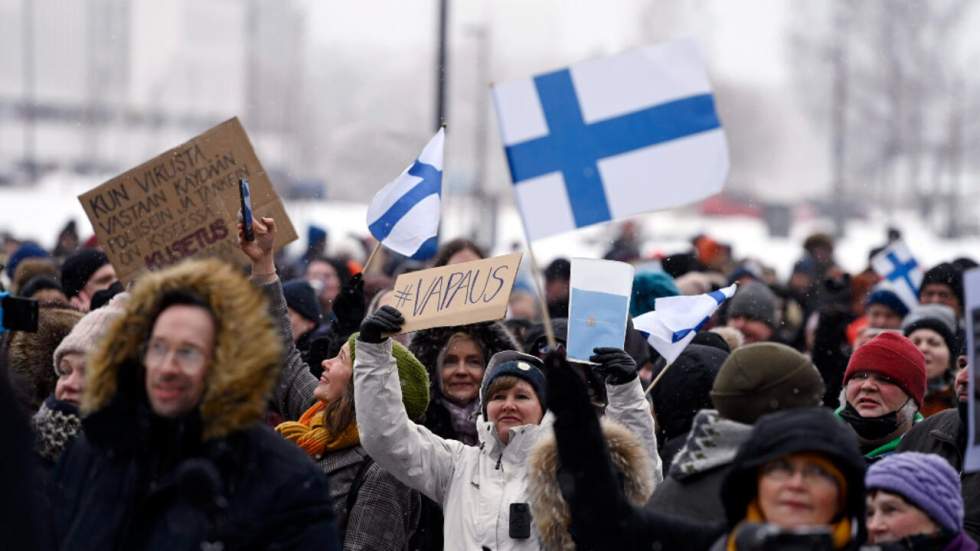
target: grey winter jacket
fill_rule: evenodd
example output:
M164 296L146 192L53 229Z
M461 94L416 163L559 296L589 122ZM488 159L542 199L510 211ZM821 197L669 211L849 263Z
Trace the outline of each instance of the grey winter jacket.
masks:
M751 426L720 417L716 410L701 410L696 415L684 446L675 457L669 472L646 505L647 509L661 513L684 517L698 521L724 522L726 518L721 499L721 484L729 470L738 448L748 437L751 431Z
M371 460L364 448L359 446L328 453L313 460L329 477L331 503L336 516L338 532L345 551L374 550L407 550L419 520L421 501L419 493L407 487ZM286 352L283 369L273 395L273 401L278 411L286 420L297 420L314 402L313 391L318 382L292 342L291 334L281 282L277 281L263 287L270 300L270 310L279 327ZM353 482L363 467L362 482L351 510L347 506L349 493Z

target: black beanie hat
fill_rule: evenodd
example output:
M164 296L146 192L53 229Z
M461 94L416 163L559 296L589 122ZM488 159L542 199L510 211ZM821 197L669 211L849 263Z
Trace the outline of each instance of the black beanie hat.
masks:
M283 284L283 294L288 307L292 309L304 318L315 323L319 323L321 319L321 314L316 293L312 287L306 280L296 279Z
M511 350L504 350L493 355L488 363L480 392L482 414L486 417L487 413L487 403L490 398L486 395L495 378L506 375L518 377L532 386L541 404L542 411L546 410L546 381L541 360L534 356Z
M956 297L961 307L965 304L962 273L952 264L948 262L943 262L930 269L924 274L920 287L920 296L923 289L929 284L941 284L949 286Z
M93 274L109 262L107 255L102 251L95 249L83 249L65 258L61 271L61 282L64 293L69 298L76 296L85 286Z

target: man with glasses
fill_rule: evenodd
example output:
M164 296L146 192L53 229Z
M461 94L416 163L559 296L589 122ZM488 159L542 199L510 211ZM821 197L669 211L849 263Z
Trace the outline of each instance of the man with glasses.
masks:
M58 549L262 549L337 548L326 476L299 450L262 423L268 396L280 369L281 344L261 292L231 266L211 260L192 261L143 277L134 288L123 315L94 346L88 358L86 384L81 400L83 434L66 450L55 474L52 539Z

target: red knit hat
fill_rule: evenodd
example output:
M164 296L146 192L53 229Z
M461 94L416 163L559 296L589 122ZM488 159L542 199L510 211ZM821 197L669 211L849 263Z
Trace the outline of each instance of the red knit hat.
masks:
M921 406L923 401L926 385L925 359L922 353L914 346L910 340L896 333L887 332L878 335L856 350L851 357L844 375L844 385L855 373L864 372L879 373L891 379Z

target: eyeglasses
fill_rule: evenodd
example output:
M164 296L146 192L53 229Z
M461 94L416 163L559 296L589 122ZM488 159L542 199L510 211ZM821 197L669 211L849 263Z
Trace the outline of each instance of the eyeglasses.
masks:
M862 371L853 374L848 381L853 380L861 381L870 380L877 383L881 383L899 386L895 380L889 377L876 372Z
M798 472L801 476L803 481L809 484L823 483L830 484L836 484L836 480L833 475L815 463L804 461L802 465L798 467L794 466L788 459L778 459L764 465L761 470L762 475L776 482L785 482L795 477Z
M144 362L147 366L162 364L170 354L173 349L173 358L176 364L183 369L197 369L203 367L207 360L207 356L200 348L187 344L182 344L172 348L162 340L151 340L149 344L143 349L142 354Z

